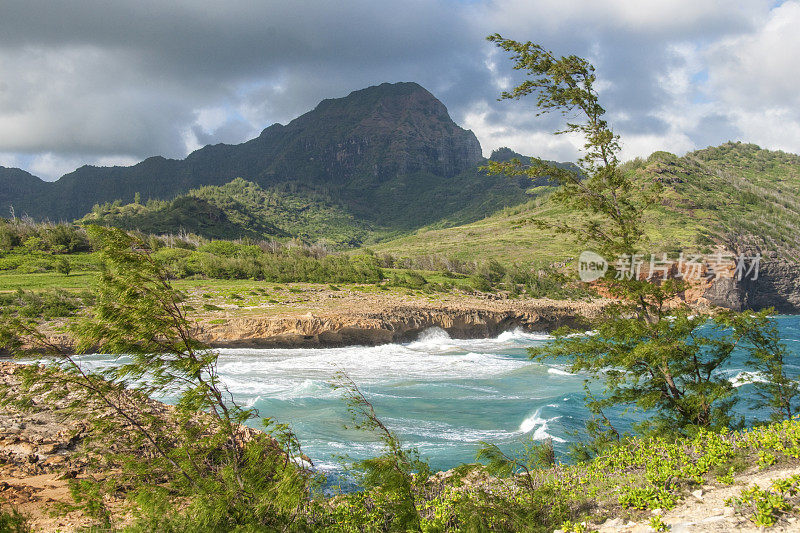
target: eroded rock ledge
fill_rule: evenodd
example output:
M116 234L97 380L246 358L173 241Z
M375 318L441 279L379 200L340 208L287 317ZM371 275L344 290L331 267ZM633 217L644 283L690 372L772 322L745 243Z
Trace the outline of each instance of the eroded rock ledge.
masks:
M505 331L521 328L527 331L546 332L564 325L576 325L581 319L594 317L601 311L604 302L600 300L592 302L541 300L507 300L444 304L388 305L382 308L361 311L354 309L297 315L236 317L199 320L196 332L199 339L217 347L325 347L355 345L375 345L413 340L424 330L435 327L445 330L452 338L483 338L495 336Z

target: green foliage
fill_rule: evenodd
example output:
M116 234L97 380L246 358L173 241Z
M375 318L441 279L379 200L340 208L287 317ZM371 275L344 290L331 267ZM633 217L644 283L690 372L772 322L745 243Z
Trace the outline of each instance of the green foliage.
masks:
M12 507L10 510L4 510L0 509L0 532L5 533L30 533L32 530L25 515L21 514L18 510Z
M655 413L636 427L651 434L665 433L690 434L700 428L726 429L741 423L730 415L730 409L736 401L732 384L717 372L728 360L744 336L765 349L752 351L757 360L774 361L780 356L772 353L777 333L766 335L763 329L769 325L765 313L754 319L748 314L727 314L717 317L691 313L686 307L666 306L687 287L683 282L670 279L649 280L627 275L612 265L602 284L619 302L609 308L602 320L592 324L593 332L587 336L569 328L558 331L554 342L530 351L532 357L543 359L561 357L569 361L571 372L584 372L605 382L604 397L587 399L590 409L597 414L606 406L621 405ZM488 39L512 55L515 69L526 71L526 81L501 95L501 99L516 99L534 93L541 114L556 110L569 117L580 117L580 122L567 122L561 133L579 133L585 140L583 157L579 161L580 172L557 167L533 158L527 166L517 159L505 162L490 162L489 172L513 173L535 178L547 174L560 186L549 198L570 214L550 228L574 237L612 262L619 257L632 261L645 239L644 214L662 199L663 186L657 181L638 181L621 169L616 155L619 150L618 138L603 118L604 112L594 88L595 76L593 65L575 56L557 57L536 43L518 43L495 34ZM605 442L617 432L611 427L597 434ZM702 331L703 326L712 329L708 335Z
M519 43L494 34L487 39L511 54L515 69L526 71L527 79L509 92L502 92L501 99L517 99L532 94L536 95L540 114L556 110L569 118L576 115L586 120L582 122L567 122L565 129L556 133L577 133L585 138L585 154L579 161L579 171L556 166L537 158L531 158L529 164L524 166L518 158L507 162L490 162L488 168L491 173L502 173L527 176L534 179L545 175L560 186L551 196L552 201L569 209L577 226L561 221L553 229L575 236L581 242L597 246L597 252L612 258L621 253L632 253L644 232L642 226L643 213L658 197L659 189L657 184L642 190L620 170L616 154L620 149L618 139L602 116L606 113L593 86L596 79L593 66L584 59L575 56L557 57L539 45L530 42Z
M768 489L763 489L756 485L741 490L740 495L726 501L726 505L734 507L738 512L747 516L756 526L765 527L770 527L774 525L785 515L792 511L800 501L800 474L788 478L775 480Z
M662 520L661 516L655 516L650 519L649 525L652 529L657 532L668 531L670 530L670 526Z
M507 292L510 297L518 297L564 299L587 299L595 295L589 288L551 267L537 268L516 264L506 265L492 259L487 262L461 262L429 256L422 260L398 259L383 254L380 258L381 266L395 269L388 272L389 285L428 292L450 292L455 288L465 291L496 292Z
M12 293L0 293L0 306L5 314L12 314L30 318L39 318L48 319L73 316L83 307L90 304L92 300L92 296L89 292L73 293L57 289L33 292L20 290Z
M729 326L736 330L745 331L744 340L749 348L747 364L748 368L762 376L764 380L757 380L753 382L757 399L753 403L755 408L768 407L772 412L772 419L776 421L792 418L800 408L800 385L797 374L793 375L787 374L787 363L793 356L781 339L775 323L770 317L774 312L771 308L754 315L725 314Z
M481 457L489 463L488 468L465 466L448 478L445 487L432 491L437 495L424 505L423 526L430 523L433 531L469 531L476 530L513 531L592 530L585 522L599 523L609 518L631 513L675 507L696 486L709 482L719 472L728 472L731 476L755 463L760 455L773 455L776 465L794 465L800 456L800 421L794 419L737 432L699 430L691 437L623 437L615 444L607 447L603 455L581 463L536 466L533 460L527 472L520 467L517 457L506 456L495 447L487 446Z
M373 434L382 442L385 452L382 456L359 461L354 464L361 483L366 489L378 489L392 531L421 531L420 505L418 494L427 481L430 474L429 465L420 459L418 451L414 449L405 449L396 435L386 427L378 417L372 405L355 384L345 373L338 372L332 385L336 389L342 391L354 423L352 428L362 430Z
M354 246L360 244L374 230L372 225L355 218L344 209L323 196L310 193L287 193L277 189L263 189L254 183L237 178L223 186L206 186L193 190L170 201L149 201L146 206L138 202L126 205L105 204L97 206L78 222L85 224L96 224L159 234L190 232L212 239L284 239L292 237L311 242L327 242L337 246Z
M69 275L71 271L71 265L68 259L62 257L57 260L55 268L58 273L65 275Z
M255 247L238 245L228 242L225 253L231 255L217 255L203 251L193 252L187 255L159 255L159 259L164 260L172 276L183 278L201 276L217 279L248 279L283 283L298 282L327 283L374 283L384 278L376 258L369 256L328 255L317 257L306 253L301 249L284 249L275 253L262 252Z
M622 489L619 499L619 503L626 507L637 509L654 509L658 508L669 509L673 508L677 502L676 496L666 489L649 486L644 487L632 487Z
M10 221L0 218L0 253L6 253L21 248L29 252L44 252L56 254L85 252L89 250L89 244L87 236L81 228L66 224L52 224L48 223L36 224L28 220L16 220Z
M513 475L520 475L525 481L530 492L535 492L535 481L531 472L537 469L549 468L555 464L555 455L552 440L548 439L542 443L531 439L521 443L523 448L510 455L502 451L497 445L482 441L476 457L477 461L486 461L486 471L493 475L503 478Z
M557 357L569 359L571 372L587 372L590 376L602 379L605 384L604 397L590 399L591 405L601 409L616 404L654 413L636 426L641 431L655 433L690 433L698 428L734 428L741 422L730 414L730 409L737 400L733 385L717 371L728 361L744 335L758 327L757 321L749 318L749 314L737 316L743 328L735 330L727 329L727 314L711 318L701 315L690 315L687 310L669 311L661 310L649 321L618 315L597 325L591 335L584 335L569 328L556 331L554 343L530 351L533 357L544 359Z
M566 533L596 533L597 530L589 529L585 522L573 522L569 520L560 525L560 529Z
M370 254L357 254L331 253L323 246L309 246L296 242L282 244L275 242L254 244L250 241L206 241L198 237L185 237L166 236L162 238L132 233L140 242L136 245L153 253L151 257L167 270L172 278L205 277L215 279L247 279L282 282L349 283L374 283L384 279L378 258ZM51 280L50 285L81 286L85 276L75 276L76 273L96 272L99 268L98 254L70 253L53 252L38 235L45 234L51 229L47 224L6 225L29 233L16 248L0 255L0 271L22 275L21 277L9 276L4 286L21 286L37 288L34 280L23 275L57 272L63 276L70 276L70 281L62 277ZM86 228L68 230L81 236L88 248L90 243ZM55 226L53 230L58 232L66 226ZM99 243L94 242L93 247L98 249Z
M101 351L120 356L116 364L98 374L88 371L72 356L59 350L21 319L4 320L0 332L10 336L21 331L17 326L27 326L33 343L37 341L56 358L57 366L48 370L33 366L20 369L27 390L54 400L77 388L85 397L73 400L68 409L83 408L87 400L95 403L90 442L108 475L101 481L83 480L72 485L76 503L104 527L110 522L104 496L124 488L127 495L138 503L136 528L147 530L157 523L162 530L220 531L238 528L287 529L297 526L310 502L311 472L302 465L299 443L287 426L264 420L265 433L249 432L240 425L257 419L258 412L237 406L221 383L217 370L217 352L192 338L192 325L187 317L182 294L171 286L165 269L143 250L143 242L120 230L93 227L88 230L99 247L103 267L91 313L79 319L71 329L77 340L78 353ZM149 397L172 395L177 399L174 410L163 411ZM19 405L26 405L23 397L14 399ZM20 349L21 341L11 346Z
M23 347L32 343L46 351L50 349L49 343L39 330L39 323L43 320L73 316L82 308L92 302L93 298L91 294L86 292L75 294L59 289L51 289L37 292L18 290L13 293L0 293L0 355L17 354Z

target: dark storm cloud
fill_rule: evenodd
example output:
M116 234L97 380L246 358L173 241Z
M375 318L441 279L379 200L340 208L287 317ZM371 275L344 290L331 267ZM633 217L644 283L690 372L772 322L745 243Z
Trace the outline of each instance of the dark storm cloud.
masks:
M73 163L136 159L158 154L181 158L189 150L208 143L241 142L275 121L284 123L314 107L322 98L343 96L351 91L386 81L418 81L446 104L455 120L473 127L487 152L501 144L518 143L516 150L571 157L575 149L541 140L558 125L559 117L534 118L531 101L496 102L502 88L521 79L503 54L493 53L484 36L497 30L510 38L542 42L557 53L585 55L597 65L604 104L622 133L654 143L671 138L677 148L692 144L692 135L712 139L709 123L724 129L726 114L705 125L676 126L675 116L685 116L681 101L692 96L665 83L664 70L691 72L693 55L676 54L671 45L689 42L698 45L752 31L766 15L769 3L680 0L670 9L660 2L577 2L490 0L475 2L413 0L397 4L362 0L346 2L291 2L217 1L165 2L152 0L56 2L6 0L0 4L0 152L10 161L46 159L49 178Z

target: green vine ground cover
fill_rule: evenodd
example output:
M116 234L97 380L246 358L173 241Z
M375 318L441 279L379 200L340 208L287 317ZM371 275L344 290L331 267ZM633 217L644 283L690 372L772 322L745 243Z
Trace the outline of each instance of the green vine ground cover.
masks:
M482 465L464 465L426 484L422 507L423 531L551 531L557 528L567 531L592 531L581 523L600 524L610 518L622 517L639 521L651 518L651 510L671 510L699 486L733 484L740 473L800 465L800 420L795 419L735 432L699 431L694 438L671 440L656 438L632 438L590 462L516 471L503 478L492 477ZM776 480L770 489L749 488L742 490L741 496L728 502L737 512L757 526L771 526L790 516L798 516L798 488L800 477L795 476L786 480ZM343 532L372 531L368 524L380 524L390 519L390 503L379 490L337 496L329 530Z

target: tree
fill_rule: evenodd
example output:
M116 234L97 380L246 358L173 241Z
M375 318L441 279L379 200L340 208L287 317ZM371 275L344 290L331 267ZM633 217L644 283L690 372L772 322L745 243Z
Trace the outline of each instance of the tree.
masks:
M332 385L336 389L342 391L354 424L352 428L373 433L383 443L385 454L360 461L355 464L362 485L367 489L377 489L376 494L384 500L384 505L391 513L392 518L391 531L421 531L421 505L419 493L421 493L430 474L429 464L420 459L417 449L405 449L398 437L379 419L370 401L366 398L353 380L343 372L337 372Z
M87 229L100 251L102 271L97 284L94 307L72 327L77 353L104 353L117 356L105 370L90 372L73 356L38 331L34 320L4 312L0 319L0 344L19 353L31 345L54 356L56 365L45 371L34 365L21 369L28 391L56 399L77 388L83 394L71 404L74 410L89 401L98 408L92 412L93 434L108 473L103 482L82 481L75 486L82 498L90 499L95 510L104 508L102 495L124 485L129 497L138 500L142 530L231 530L241 527L284 531L308 514L312 474L303 464L299 443L289 428L267 419L262 422L269 434L249 431L242 424L258 419L257 411L238 407L222 383L217 370L218 353L194 338L183 295L170 285L168 272L146 251L145 242L120 230L94 226ZM165 409L150 399L154 397L175 397L175 409ZM17 403L25 404L25 398L14 398ZM100 513L107 521L110 514Z
M617 299L598 322L586 325L594 329L590 336L566 327L557 331L553 342L530 352L531 357L541 360L559 358L568 360L571 372L583 371L605 383L603 397L586 396L588 407L601 418L590 421L587 427L604 442L620 436L603 414L603 409L613 406L638 409L650 415L637 426L640 431L652 433L691 433L698 428L736 427L741 421L729 413L737 400L733 386L719 372L742 340L764 325L741 314L736 317L738 328L729 328L731 318L714 318L690 310L678 297L687 286L678 279L648 280L624 275L612 264L601 284ZM643 220L646 210L659 201L660 189L658 183L636 181L621 169L617 156L620 148L619 137L611 130L593 84L596 80L594 67L584 59L574 56L558 57L538 44L516 42L496 34L487 38L510 54L516 70L526 71L526 81L501 95L500 100L536 95L539 114L558 111L569 118L564 129L555 134L578 133L584 137L584 156L578 161L579 171L557 167L533 157L527 164L517 160L489 163L489 172L536 177L547 176L559 186L550 200L571 210L570 220L547 226L577 239L610 260L628 257L632 262L642 249L644 239Z
M71 265L68 259L61 257L56 262L56 270L61 274L65 275L69 275L71 271Z
M744 338L748 348L747 367L759 375L751 381L756 393L756 399L751 402L755 408L770 408L772 421L788 420L800 413L800 384L797 373L793 376L787 375L787 362L792 356L787 347L781 340L779 332L771 316L773 309L768 309L755 314L746 315L730 313L725 316L726 324L735 330L744 332Z
M538 44L517 42L495 34L487 39L507 52L511 52L515 70L526 70L528 79L510 91L503 92L499 100L516 99L535 93L539 110L538 116L555 110L566 116L583 118L580 122L567 122L565 128L555 134L577 133L584 136L584 156L578 162L579 171L553 165L534 156L525 166L518 158L507 162L489 162L488 171L497 174L525 175L533 179L546 176L561 187L550 198L584 217L573 217L577 225L560 224L554 229L578 238L582 242L598 246L598 253L608 256L634 253L643 235L641 214L657 200L660 189L657 183L649 183L642 187L620 171L617 155L620 148L619 139L603 117L605 110L599 103L599 97L593 86L596 79L594 67L584 59L573 55L559 58Z

